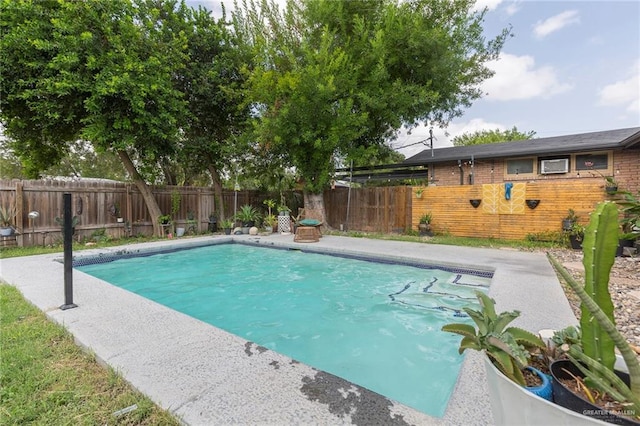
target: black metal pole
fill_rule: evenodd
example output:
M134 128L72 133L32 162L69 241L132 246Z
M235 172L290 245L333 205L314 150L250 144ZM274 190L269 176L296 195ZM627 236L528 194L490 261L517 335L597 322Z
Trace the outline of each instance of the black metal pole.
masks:
M73 264L72 253L72 240L73 236L72 213L72 208L71 193L64 193L63 196L64 222L63 230L64 244L64 282L65 304L60 307L60 309L65 310L77 307L77 305L73 303L73 281L72 268Z

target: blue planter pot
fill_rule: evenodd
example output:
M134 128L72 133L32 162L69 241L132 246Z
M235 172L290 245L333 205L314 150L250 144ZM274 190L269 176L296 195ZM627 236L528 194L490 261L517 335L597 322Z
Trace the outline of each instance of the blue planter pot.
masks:
M527 369L533 372L541 378L542 384L536 387L526 387L526 389L536 395L549 401L553 401L553 390L551 376L548 375L532 367L527 367Z

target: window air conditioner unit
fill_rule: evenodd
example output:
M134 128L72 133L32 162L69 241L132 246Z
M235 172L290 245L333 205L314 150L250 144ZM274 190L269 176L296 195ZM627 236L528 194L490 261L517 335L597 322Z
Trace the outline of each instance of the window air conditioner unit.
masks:
M568 173L569 161L568 159L554 159L550 160L541 160L541 174L543 174Z

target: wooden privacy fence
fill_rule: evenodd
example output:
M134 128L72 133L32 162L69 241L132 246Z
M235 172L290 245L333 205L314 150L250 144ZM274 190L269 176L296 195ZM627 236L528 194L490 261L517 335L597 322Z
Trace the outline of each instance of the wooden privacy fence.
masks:
M613 198L604 192L600 182L576 179L513 183L509 190L510 200L506 199L505 183L455 186L425 186L420 199L412 187L340 188L325 191L324 196L328 225L335 229L370 232L399 233L417 229L419 218L428 211L433 215L432 227L435 232L459 236L511 239L524 239L529 234L561 230L561 221L572 208L580 218L581 225L588 223L588 216L598 202ZM107 181L36 181L0 180L0 206L16 206L16 227L19 231L18 245L47 244L61 240L61 227L54 218L62 216L62 193L72 192L73 213L80 218L75 233L81 238L104 228L111 236L140 235L152 235L152 224L143 199L133 184ZM174 219L183 224L192 215L198 232L206 232L210 214L218 213L211 188L192 187L157 186L152 188L163 214L171 213L172 193L177 192L180 196L180 207ZM246 203L264 211L263 200L269 195L254 191L224 191L225 217L233 216L236 194L238 207ZM30 219L28 213L37 210L41 215L36 219ZM540 200L535 208L528 207L527 200ZM481 202L476 209L470 204L471 199ZM119 215L124 222L118 222Z
M106 181L0 180L0 206L16 208L15 226L18 231L18 245L50 244L61 239L61 224L55 219L63 216L62 193L72 193L73 214L78 217L78 223L75 228L77 237L84 237L104 228L109 235L117 237L129 235L151 235L153 231L151 220L144 201L134 184ZM211 188L182 186L153 186L152 191L163 214L170 214L172 210L172 193L179 193L180 205L174 218L179 223L186 223L187 219L192 217L198 232L206 231L209 224L209 215L219 213L214 202L214 195ZM237 205L250 204L261 207L265 195L252 191L237 191ZM224 191L225 216L229 218L233 213L236 194L232 191ZM28 218L31 211L39 212L39 217L35 219ZM117 221L120 216L122 222Z
M353 188L349 194L349 188L338 188L325 191L324 196L327 220L330 226L336 229L340 229L341 225L344 230L352 230L356 231L389 233L394 232L404 232L410 224L411 214L411 188L404 186L394 187Z
M432 212L432 227L435 232L461 236L507 239L525 239L527 235L552 231L561 231L562 219L567 216L569 209L573 209L579 217L581 225L588 223L589 215L595 208L596 204L604 200L613 198L605 193L601 183L588 180L562 180L513 183L511 188L510 199L506 199L506 183L494 184L455 186L432 186L424 188L421 199L416 197L415 190L412 197L413 207L411 222L412 229L416 230L420 216L427 212ZM535 208L528 207L527 200L539 200ZM472 199L481 201L475 209L470 203Z

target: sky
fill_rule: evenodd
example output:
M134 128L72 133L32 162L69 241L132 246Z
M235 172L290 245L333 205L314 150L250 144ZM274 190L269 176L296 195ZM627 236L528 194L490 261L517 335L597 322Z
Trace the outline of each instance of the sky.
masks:
M536 131L535 137L540 138L640 126L640 0L561 1L547 0L477 0L476 8L489 8L484 24L485 37L494 38L504 27L512 26L512 36L506 41L498 60L486 64L496 73L481 85L484 96L443 129L433 126L434 148L452 146L452 137L480 130L509 129L515 126L522 132ZM410 134L403 130L392 145L407 158L427 148L423 142L429 135L429 125L424 125L412 130ZM217 15L220 9L221 0L186 0L189 6L202 5ZM223 0L228 11L233 7L233 1Z

